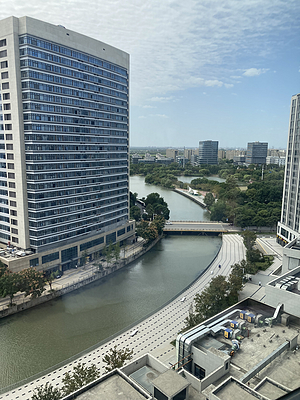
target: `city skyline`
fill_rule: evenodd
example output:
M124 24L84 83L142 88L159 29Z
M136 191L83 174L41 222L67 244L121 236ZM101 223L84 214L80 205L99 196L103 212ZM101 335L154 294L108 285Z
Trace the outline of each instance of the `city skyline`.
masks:
M267 141L270 147L286 147L286 136L289 120L289 98L300 91L295 83L299 78L299 63L297 18L300 14L300 4L295 1L249 1L239 2L231 0L218 1L190 0L184 5L178 1L168 2L148 2L92 1L84 4L82 0L64 1L49 0L46 4L36 0L29 4L13 0L2 11L2 19L14 14L18 17L26 15L68 28L112 45L129 53L131 57L131 146L194 146L200 140L218 140L221 147L244 147L248 141Z

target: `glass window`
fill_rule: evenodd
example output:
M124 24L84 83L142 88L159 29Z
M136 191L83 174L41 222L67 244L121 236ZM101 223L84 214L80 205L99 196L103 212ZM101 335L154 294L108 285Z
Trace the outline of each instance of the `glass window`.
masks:
M7 56L7 50L2 50L4 51L0 51L0 58L3 58Z
M78 250L77 246L74 246L74 247L67 249L61 251L61 261L64 262L65 262L78 257Z
M46 255L42 257L42 264L43 264L59 259L59 252L54 252L56 253L53 253Z
M8 68L8 61L2 61L0 65L2 69L3 68Z
M6 46L7 42L6 44L6 39L2 39L1 41L0 39L0 47L2 47Z
M2 90L6 90L9 89L9 82L4 82L6 83L2 83Z
M8 71L4 72L2 72L1 75L1 79L8 79Z

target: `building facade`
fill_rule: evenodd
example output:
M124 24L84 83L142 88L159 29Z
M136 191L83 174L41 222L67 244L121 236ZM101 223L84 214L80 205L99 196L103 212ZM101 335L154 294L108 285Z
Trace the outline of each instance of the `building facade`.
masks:
M207 164L214 165L218 164L218 141L214 141L209 140L205 141L200 141L199 144L199 155L198 162L200 165L203 164Z
M55 263L64 264L66 268L78 262L82 251L98 250L107 243L122 240L132 235L133 225L128 222L129 173L129 54L106 44L64 28L27 17L17 18L11 17L0 21L1 124L0 137L1 156L0 175L0 220L0 243L17 247L29 253L43 254L49 268ZM40 257L30 265L37 265L42 269Z
M268 151L268 143L256 142L250 142L252 143L248 143L246 157L246 163L249 164L257 164L261 165L262 164L266 164L266 159Z
M300 192L300 160L299 156L300 152L300 119L299 115L300 109L300 94L298 94L293 96L291 102L289 128L285 174L283 194L282 205L281 220L278 224L277 232L279 241L283 243L288 243L300 235L299 223L300 213L300 200L299 196Z

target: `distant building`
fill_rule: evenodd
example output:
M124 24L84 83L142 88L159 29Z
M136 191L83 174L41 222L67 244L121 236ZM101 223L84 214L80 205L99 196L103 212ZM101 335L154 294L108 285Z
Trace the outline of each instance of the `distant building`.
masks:
M166 157L162 155L159 153L157 153L156 156L156 163L161 164L168 165L170 164L175 161L172 158Z
M300 94L292 96L290 114L289 132L288 136L286 165L285 174L283 195L282 204L281 220L278 224L278 232L277 230L279 240L286 244L300 235L300 229L299 225L300 215L300 157L299 153L300 141L299 130L300 118L299 114L300 100Z
M226 151L222 149L220 150L218 150L218 158L220 159L224 159L226 156Z
M143 158L138 154L133 154L131 157L131 163L134 164L138 164L139 160Z
M231 160L232 160L235 158L233 157L244 156L246 155L246 151L244 150L239 150L235 149L233 150L226 150L226 159Z
M193 153L193 150L191 149L184 149L184 157L189 160L190 160Z
M268 143L264 142L250 142L247 147L246 162L248 164L260 164L258 165L266 164L266 160L268 148Z
M192 154L191 156L191 160L190 160L192 165L198 165L198 160L199 156L195 154Z
M272 164L281 166L285 166L285 157L271 156L267 156L266 159L266 164L268 165Z
M210 165L214 165L218 164L218 141L206 140L208 141L200 141L199 144L199 157L198 161L199 165L210 164Z
M177 156L179 155L179 151L176 149L168 148L170 149L166 149L166 156L167 158L171 158L175 161Z

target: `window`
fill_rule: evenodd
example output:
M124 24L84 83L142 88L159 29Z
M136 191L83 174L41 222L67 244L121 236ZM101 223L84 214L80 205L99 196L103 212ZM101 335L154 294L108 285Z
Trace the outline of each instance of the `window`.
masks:
M5 130L12 130L12 124L5 124Z
M17 202L15 201L10 200L10 206L13 207L17 207Z
M17 211L15 210L10 210L10 215L15 216L17 216Z
M0 65L2 69L3 68L8 68L8 61L2 61Z
M0 47L2 47L6 46L7 42L6 44L6 39L2 39L1 41L0 39Z
M17 236L18 232L18 229L14 228L11 228L11 233L16 234Z
M8 71L4 72L2 72L1 75L1 79L8 79L9 75L8 77Z
M15 179L15 174L14 173L10 173L9 171L8 176L8 178L11 179Z
M4 82L6 83L2 83L2 90L6 90L9 89L9 82Z
M9 100L10 98L10 93L3 93L2 97L4 101L5 100Z
M4 120L11 120L11 114L4 114Z
M13 140L12 134L6 134L6 140Z
M59 252L54 252L56 253L53 253L46 255L42 257L42 264L43 264L59 259Z
M3 109L6 110L10 110L11 108L11 107L10 103L6 103L8 104L3 104Z
M9 197L16 198L16 192L14 192L10 191L9 193Z
M17 226L18 225L18 221L14 219L11 219L11 224Z
M18 238L12 237L12 242L19 243L19 242Z
M12 160L14 159L14 154L10 153L7 154L7 159Z
M121 229L117 231L117 235L120 236L124 234L125 234L125 228Z
M4 50L0 51L0 58L8 57L7 56L7 50Z
M67 249L61 251L61 261L64 262L65 262L78 257L78 250L77 246L74 246L74 247Z
M12 163L7 163L7 168L10 169L14 169L14 164Z
M39 258L33 258L35 259L31 259L30 262L30 267L34 267L39 265Z
M113 232L113 233L106 235L106 242L107 246L111 241L111 243L115 243L116 241L116 232Z
M6 150L13 150L13 144L6 144Z
M15 188L16 187L14 182L9 182L9 188Z

